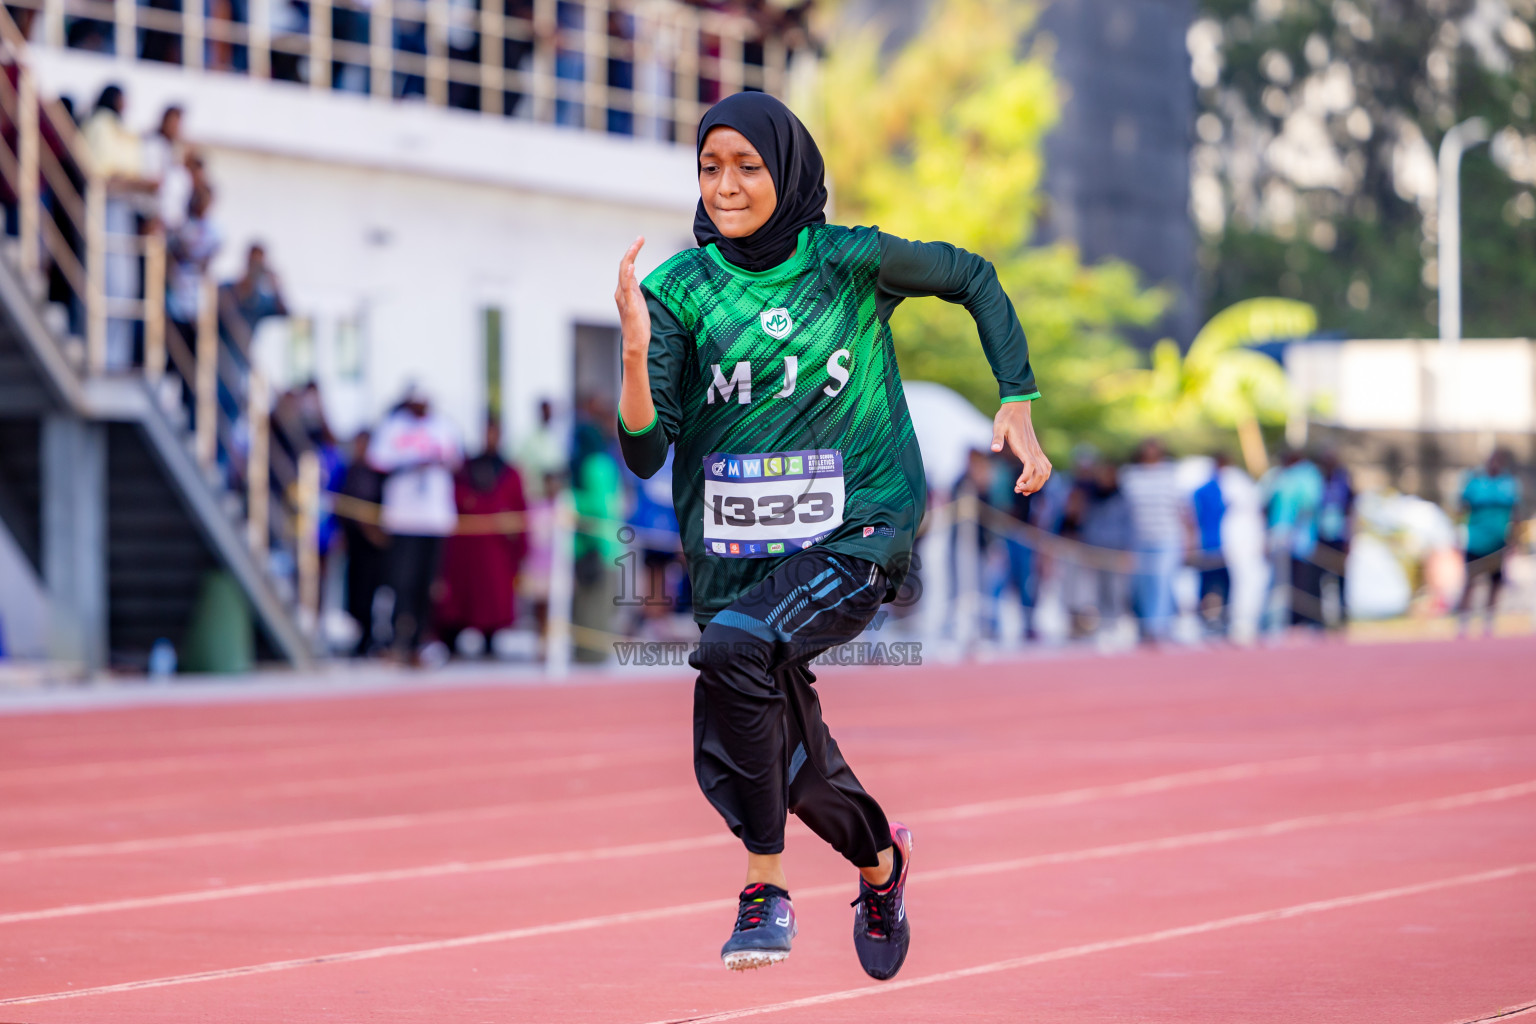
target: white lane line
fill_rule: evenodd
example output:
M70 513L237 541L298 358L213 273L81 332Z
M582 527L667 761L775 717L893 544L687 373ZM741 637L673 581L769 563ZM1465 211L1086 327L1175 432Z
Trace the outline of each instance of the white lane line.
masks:
M1499 869L1243 915L1090 944L902 981L887 982L850 990L707 1016L655 1022L661 1024L724 1020L837 1001L996 972L1036 964L1224 929L1511 877L1536 870L1536 863L1525 863ZM707 912L721 912L737 905L730 897L453 938L410 943L64 991L0 999L0 1006L22 1005L177 986L288 971L313 966L364 961L449 950ZM798 898L848 893L847 885L831 885L797 891Z
M557 733L518 733L509 731L468 734L442 734L434 736L331 738L326 742L284 749L250 749L0 769L0 785L21 785L124 778L166 774L199 768L214 771L245 772L272 766L316 763L384 755L396 757L403 753L428 753L439 750L462 755L467 747L494 746L515 748L522 744L556 748L582 742L622 739L627 735L613 730L606 734L589 731Z
M1525 737L1495 737L1358 753L1326 754L1241 763L1214 768L1172 773L1136 780L965 805L926 812L923 821L951 820L1043 807L1064 806L1110 798L1161 792L1185 787L1357 764L1373 767L1390 762L1424 760ZM393 815L142 839L73 844L0 852L0 864L68 857L113 855L317 835L414 827L418 825L497 818L507 813L508 804L451 811ZM547 809L553 805L547 803L511 805L514 814L531 806Z
M696 786L680 785L573 798L553 797L549 799L439 811L396 814L137 839L43 847L0 852L0 864L78 857L109 856L240 843L250 843L310 836L337 835L501 819L526 814L543 814L655 803L698 795Z
M1536 861L1503 868L1306 903L1080 945L902 980L890 981L781 1002L704 1015L668 1019L651 1024L707 1024L829 1004L1020 969L1026 967L1163 942L1245 926L1277 921L1471 885L1503 880L1536 871Z
M644 843L527 855L475 862L449 862L406 868L293 879L93 903L78 904L0 915L0 924L53 919L109 912L208 902L280 893L570 864L688 851L707 847L738 844L739 840L728 831L709 835Z
M979 802L928 812L927 821L950 821L990 815L1010 811L1071 804L1100 798L1098 794L1110 791L1117 796L1142 795L1195 785L1239 781L1264 776L1296 773L1334 767L1375 767L1395 761L1428 759L1482 745L1485 741L1478 740L1358 753L1330 753L1267 761L1250 762L1152 777L1132 782L1016 798Z
M472 862L449 862L405 868L312 877L54 907L0 915L0 925L311 890L493 872L682 852L736 843L731 833L718 833L645 843L536 854ZM1506 786L1364 810L1326 813L1256 824L1034 855L1009 860L917 872L925 881L958 878L1272 836L1301 830L1402 817L1492 803L1536 794L1536 780ZM906 816L911 821L926 820L924 812Z
M267 799L281 799L439 783L444 781L600 770L617 766L672 759L678 755L675 745L619 754L580 754L510 761L454 765L435 768L303 780L237 788L208 788L92 804L58 804L42 802L0 811L5 818L32 820L44 818L93 817L102 815L212 803L224 804Z

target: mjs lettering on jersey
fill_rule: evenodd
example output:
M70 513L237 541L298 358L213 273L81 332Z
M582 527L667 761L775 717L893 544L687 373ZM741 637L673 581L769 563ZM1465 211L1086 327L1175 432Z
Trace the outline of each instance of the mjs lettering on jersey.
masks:
M752 404L753 367L751 360L741 360L734 364L729 377L724 374L721 364L711 364L712 381L705 388L705 404L714 405L718 396L720 402L729 403L733 398L740 405ZM830 382L821 389L826 396L835 397L842 393L850 378L850 370L847 365L851 352L846 348L836 350L826 359L825 370ZM783 356L782 361L782 386L773 397L786 398L792 396L797 388L799 367L797 356Z

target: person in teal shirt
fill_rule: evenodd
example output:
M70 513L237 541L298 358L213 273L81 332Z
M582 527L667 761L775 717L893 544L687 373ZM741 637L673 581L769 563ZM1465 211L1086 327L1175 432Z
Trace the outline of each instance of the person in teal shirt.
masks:
M1279 557L1289 556L1289 621L1292 626L1308 626L1321 629L1324 624L1321 595L1322 571L1315 558L1318 541L1318 514L1324 495L1324 480L1317 466L1299 451L1292 450L1283 455L1283 468L1276 478L1270 505L1271 545Z
M1477 576L1488 576L1487 602L1485 609L1485 635L1492 635L1498 595L1502 585L1504 555L1510 541L1516 511L1521 499L1521 488L1512 471L1513 458L1507 450L1499 449L1492 454L1484 468L1469 473L1460 496L1461 507L1466 513L1467 540L1465 553L1467 579L1458 607L1461 635L1466 634L1471 613L1471 597Z

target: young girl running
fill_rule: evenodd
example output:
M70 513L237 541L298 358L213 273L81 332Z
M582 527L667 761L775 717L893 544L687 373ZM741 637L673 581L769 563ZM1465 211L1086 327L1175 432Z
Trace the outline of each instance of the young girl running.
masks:
M853 939L861 965L875 979L893 978L905 960L910 934L903 901L913 839L861 786L822 720L809 662L822 651L855 638L902 584L927 500L924 472L895 361L889 317L907 297L936 296L967 307L1001 390L992 450L1011 449L1024 465L1016 490L1038 491L1052 470L1031 429L1030 400L1038 397L1020 324L988 261L947 244L911 242L871 229L828 225L822 156L806 129L782 103L762 93L742 93L717 103L700 122L697 145L700 200L693 225L698 246L672 257L640 284L634 266L643 238L624 254L615 298L622 318L624 376L618 411L624 460L642 478L657 472L675 445L673 494L703 637L690 662L699 670L694 697L694 768L704 794L747 848L747 871L734 930L721 952L724 964L739 971L787 958L797 929L782 860L786 814L791 811L860 870Z

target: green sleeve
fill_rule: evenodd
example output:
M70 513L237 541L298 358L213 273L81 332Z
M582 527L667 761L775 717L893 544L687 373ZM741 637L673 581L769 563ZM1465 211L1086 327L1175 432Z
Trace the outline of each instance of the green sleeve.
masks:
M657 415L650 424L627 424L619 417L620 446L626 464L639 477L648 478L655 474L665 462L668 446L677 438L682 420L683 397L688 365L687 354L692 346L692 339L664 304L647 290L646 298L651 320L651 338L648 359L651 394Z
M981 343L999 387L1002 402L1029 400L1040 396L1030 364L1026 338L1013 306L999 283L995 269L988 260L950 244L908 241L882 232L879 237L880 255L877 307L880 318L886 321L904 298L932 296L963 305L976 322Z

